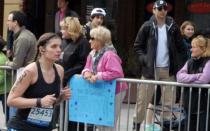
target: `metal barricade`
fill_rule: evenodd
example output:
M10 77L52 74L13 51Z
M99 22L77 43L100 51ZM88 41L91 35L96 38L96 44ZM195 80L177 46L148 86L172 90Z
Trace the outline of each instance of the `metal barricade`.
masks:
M193 114L193 118L194 117L198 118L193 124L195 123L196 131L200 131L199 127L203 120L199 121L201 117L206 120L204 121L205 125L205 131L209 130L208 129L209 121L209 108L210 88L210 84L185 84L174 82L159 81L149 80L129 79L125 78L121 78L116 80L121 83L126 82L128 86L127 95L127 102L121 103L120 106L120 112L117 123L115 131L132 131L133 125L133 114L135 114L134 105L130 103L131 93L131 88L137 87L136 88L140 89L143 84L145 85L146 89L144 101L145 105L144 106L144 111L140 113L144 114L144 121L147 121L148 117L148 112L153 112L151 116L152 116L152 124L155 124L159 126L161 130L178 131L182 131L185 125L186 131L190 131L191 120L192 114L191 107L196 105L197 114ZM156 93L158 86L156 85L164 86L168 85L162 89L161 95L164 99L165 95L166 88L170 88L171 92L176 92L177 88L180 88L180 100L176 104L172 102L170 105L165 105L164 101L156 102L157 100L158 93ZM62 131L68 131L68 100L65 104L61 104L60 109L60 117L57 130ZM6 101L7 87L7 76L9 72L11 75L11 82L13 83L15 79L15 74L11 67L5 66L0 66L0 70L4 70L4 98ZM190 102L195 96L191 93L195 92L195 88L196 89L198 101L195 105L195 103L191 104L191 102L188 103L187 110L183 107L183 98L187 95L183 93L188 89L189 97ZM149 92L149 85L153 85L154 94L152 92L153 100L145 99L147 95L151 95L151 92ZM146 124L141 124L141 131L146 129ZM9 111L7 109L6 102L5 100L4 110L5 110L4 114ZM206 94L206 98L205 105L204 102L199 102L204 99L203 94ZM173 94L171 97L171 102L176 99ZM164 113L168 113L169 117L164 118ZM205 106L205 110L200 111L201 106ZM0 128L0 130L6 130L5 126ZM87 124L85 124L85 131L87 131ZM94 127L94 131L98 131L98 129ZM6 116L3 122L6 122ZM121 95L120 97L122 98L125 96ZM79 126L76 130L79 131ZM203 113L206 115L199 115ZM149 102L152 106L148 105ZM138 97L138 90L137 92L136 92Z
M120 108L120 114L117 123L117 128L113 131L133 131L133 114L135 114L134 105L130 103L131 92L131 88L136 87L131 85L135 84L139 90L144 83L146 90L146 96L150 94L151 96L151 92L149 92L149 85L153 85L154 91L152 100L145 99L143 100L145 104L144 107L144 111L140 113L145 114L144 119L144 124L141 123L140 131L144 131L146 128L146 122L148 118L148 111L153 112L151 116L152 116L152 123L149 124L154 124L158 126L160 130L169 131L184 131L182 130L190 131L190 125L195 123L190 123L191 118L192 114L190 110L192 105L191 102L189 102L187 111L183 106L183 98L187 95L184 94L185 90L189 90L189 101L193 100L192 99L192 92L196 89L198 93L198 101L196 106L197 110L196 118L196 131L200 131L199 126L204 122L206 127L205 130L206 131L208 130L209 108L210 85L210 84L185 84L174 82L147 80L131 79L121 78L116 80L121 83L126 82L128 86L127 95L127 103L121 103ZM174 95L171 96L171 104L165 105L164 99L167 94L165 93L169 87L172 92L176 92L177 88L180 88L180 100L175 103L175 99L176 99ZM201 116L206 120L200 122L199 119L201 113L199 109L200 109L201 104L200 100L202 100L201 96L204 88L206 96L205 116ZM160 86L168 86L163 88L161 93L161 97L163 97L163 101L159 102L155 102L158 98L157 99L158 94L156 92L158 88L158 84ZM63 129L67 131L68 123L68 119L65 119ZM68 112L67 106L64 115L67 116ZM150 129L156 131L154 127ZM101 131L96 129L93 131ZM148 104L149 103L153 106L149 106ZM85 131L88 129L86 127ZM76 130L79 131L79 128Z
M208 129L209 109L209 99L210 85L208 84L185 84L174 82L159 81L147 80L125 79L118 79L119 82L127 82L129 86L128 93L128 97L130 97L131 93L130 95L131 84L136 83L137 88L142 88L139 86L143 84L148 85L154 85L153 88L154 88L153 101L156 101L157 97L157 92L156 94L157 86L158 85L162 86L167 85L167 88L170 88L172 92L175 92L179 87L180 89L180 100L175 103L171 102L171 104L166 106L164 102L162 102L159 106L157 102L153 102L153 107L151 108L146 104L144 105L144 109L143 113L145 114L144 119L144 121L147 121L148 117L148 112L150 109L153 113L152 118L153 119L152 124L157 124L160 128L160 130L176 131L180 131L187 130L185 131L190 131L193 129L190 129L190 125L195 123L191 123L190 123L192 119L192 117L191 119L192 114L190 110L192 105L196 105L196 109L195 109L197 112L196 116L197 118L195 124L196 129L194 130L199 131L201 131L200 126L201 128L203 122L205 123L205 131L209 130ZM132 120L131 120L133 113L130 113L131 108L130 107L130 102L128 98L127 108L121 110L122 113L123 111L127 112L127 122L123 123L119 122L123 120L117 121L120 126L119 125L117 130L120 131L131 131L132 129ZM190 102L194 96L193 91L198 93L197 94L197 104L195 103L188 102L188 106L183 107L183 100L185 96L186 98L186 90L189 90L189 100ZM200 114L204 111L200 112L201 108L201 105L203 101L204 97L202 97L202 93L206 95L206 106L202 108L206 110L205 114L203 118L205 118L205 121L200 121L199 120ZM140 127L141 131L146 129L146 124L141 124L144 125ZM169 116L167 120L163 115L165 113L169 113L170 116ZM151 103L152 100L144 99L145 103ZM166 89L163 89L162 96L163 97L166 95L165 92ZM149 94L148 89L150 87L146 87L146 96ZM175 96L171 96L171 101L175 100ZM154 127L151 129L156 131ZM186 110L186 107L188 107L188 110Z
M6 122L9 118L8 119L9 115L9 112L8 107L6 103L7 97L9 90L7 89L10 89L12 84L14 83L15 78L15 74L13 69L9 66L0 66L0 71L3 71L3 81L1 81L0 85L1 90L3 90L2 94L0 94L1 98L1 100L0 100L2 104L3 105L0 105L2 108L2 110L0 110L1 114L0 112L0 130L7 130L6 123Z

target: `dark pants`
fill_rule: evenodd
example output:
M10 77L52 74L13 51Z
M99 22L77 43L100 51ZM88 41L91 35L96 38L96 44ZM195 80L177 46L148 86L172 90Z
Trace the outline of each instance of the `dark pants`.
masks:
M68 124L68 131L77 131L77 122L70 121ZM84 123L79 123L79 131L85 131L85 128ZM87 127L87 131L94 131L93 127L95 127L91 124L88 124Z
M10 128L9 127L8 131L18 131L18 130Z
M77 131L77 122L69 121L68 126L68 131ZM84 131L84 124L83 123L79 123L79 131Z
M198 131L205 131L206 129L206 113L202 113L201 115L200 113L199 120ZM189 131L196 131L197 127L197 114L192 114L190 117L190 122ZM188 121L186 118L185 125L185 131L187 131L188 123L187 125ZM210 131L209 127L208 126L208 131ZM209 125L208 123L207 125ZM209 124L209 121L208 122Z

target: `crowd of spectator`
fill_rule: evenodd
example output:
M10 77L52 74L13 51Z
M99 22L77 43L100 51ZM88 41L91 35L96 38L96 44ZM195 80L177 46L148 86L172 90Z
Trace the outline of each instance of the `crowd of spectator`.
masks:
M125 77L123 71L121 58L119 57L112 41L111 32L104 24L107 13L103 8L94 8L91 13L89 21L85 25L81 25L78 14L69 8L69 0L57 0L57 4L58 10L55 15L55 20L54 33L44 33L37 41L33 23L25 5L26 0L20 0L20 11L11 11L8 16L7 24L8 28L8 36L7 43L0 37L0 65L6 65L11 67L16 70L16 80L11 89L9 83L7 90L11 93L4 94L3 89L3 72L0 72L0 101L5 102L4 95L9 95L7 100L8 106L16 108L15 115L11 117L7 124L10 131L38 131L50 131L54 128L57 121L58 110L56 106L63 101L70 99L71 93L68 82L71 77L76 74L81 74L89 83L94 83L98 80L108 81ZM210 67L209 63L210 53L210 40L202 35L196 36L196 25L190 21L184 21L180 27L180 29L173 18L167 15L168 3L164 0L156 0L153 6L153 16L141 26L134 42L134 51L137 56L141 70L142 80L175 81L183 83L197 83L208 84L210 81ZM135 113L133 117L133 130L140 131L141 123L145 122L145 131L159 131L162 129L154 124L153 120L154 113L151 109L158 104L163 103L167 106L174 105L177 101L171 98L176 98L179 91L159 85L158 87L164 95L159 93L160 101L155 101L154 98L155 89L153 84L148 88L142 83L138 89L135 109ZM201 93L202 95L201 113L199 118L197 118L198 94L198 90L192 89L193 100L189 101L189 89L184 89L184 96L183 104L186 114L191 116L190 123L190 131L196 130L196 125L197 119L199 119L198 130L201 131L207 130L205 124L207 111L206 106L208 94L208 90L202 89ZM94 131L95 127L99 131L116 131L116 125L120 110L119 106L123 99L126 93L127 87L126 83L117 83L115 99L115 115L114 113L115 122L114 127L101 126L88 124L87 131ZM77 130L77 122L69 121L68 131L73 131ZM47 112L47 118L41 118L40 111ZM85 131L84 123L79 123L79 127L80 131ZM192 112L188 113L188 107L189 103L195 103L191 107ZM187 119L183 131L187 130ZM170 117L170 114L165 113L163 117ZM2 52L5 45L7 48L6 52ZM145 114L145 104L147 109Z

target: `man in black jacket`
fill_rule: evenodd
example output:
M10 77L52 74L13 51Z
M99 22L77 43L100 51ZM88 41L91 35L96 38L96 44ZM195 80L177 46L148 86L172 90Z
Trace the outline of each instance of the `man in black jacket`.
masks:
M134 45L134 50L137 55L142 71L142 79L152 80L169 81L175 81L175 77L176 73L180 67L184 64L186 56L185 49L183 44L181 40L179 29L177 25L171 17L167 16L167 3L163 0L157 0L153 6L153 16L141 26L137 35ZM136 113L134 116L134 121L137 125L137 131L140 127L140 123L144 120L145 110L144 112L145 106L148 107L148 103L145 103L145 98L151 103L154 92L154 85L148 85L153 87L148 89L148 94L146 91L145 85L142 84L138 92L139 92L137 100L136 109ZM165 88L165 92L162 92L163 86L161 86L161 92L165 97L162 101L164 105L171 105L172 97L175 103L175 96L176 92L172 92L172 88ZM147 117L147 122L151 119Z

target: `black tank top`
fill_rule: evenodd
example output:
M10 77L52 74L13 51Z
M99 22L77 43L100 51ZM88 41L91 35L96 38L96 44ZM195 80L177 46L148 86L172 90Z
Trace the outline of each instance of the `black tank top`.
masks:
M40 64L37 60L36 65L37 63L38 74L38 78L36 82L28 87L28 88L23 95L24 98L42 98L47 95L55 94L56 99L59 96L60 92L60 78L59 76L56 68L54 64L53 66L55 73L55 78L53 82L49 84L45 82L41 69ZM51 131L52 129L52 124L51 122L50 127L44 128L46 127L40 127L27 123L26 121L31 108L26 108L28 109L18 109L16 113L16 116L9 121L8 123L8 127L21 130L22 131ZM53 116L54 118L54 115Z

